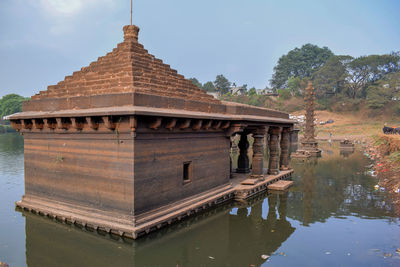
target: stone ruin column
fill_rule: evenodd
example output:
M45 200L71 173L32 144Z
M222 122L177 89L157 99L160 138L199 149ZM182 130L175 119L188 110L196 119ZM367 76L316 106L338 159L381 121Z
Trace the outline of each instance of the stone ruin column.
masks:
M269 145L269 152L270 156L269 161L268 174L270 174L274 175L279 174L279 136L281 132L281 128L279 127L270 127L269 132L270 136Z
M314 123L315 113L314 115L315 109L315 95L314 88L310 80L305 91L306 114L306 123L304 136L304 140L302 143L302 150L308 151L312 156L321 156L321 151L318 147L318 143L315 138L315 130Z
M233 141L235 141L235 137L234 136L230 136L230 151L229 155L230 165L230 178L233 178L232 161L232 153L236 153L237 151L235 151L234 147L236 146L235 142ZM235 149L237 150L237 148Z
M252 170L251 175L255 177L259 177L263 176L263 158L264 154L263 147L264 137L265 131L264 129L260 129L255 132L253 136L254 138L253 149Z
M238 146L240 151L239 154L238 161L238 165L237 172L240 173L248 173L250 172L249 165L249 161L248 152L249 144L246 133L241 133L240 135L241 137Z
M289 158L290 152L289 154L290 144L290 128L286 127L284 127L282 131L281 138L280 146L281 150L280 159L280 170L288 170L289 168Z

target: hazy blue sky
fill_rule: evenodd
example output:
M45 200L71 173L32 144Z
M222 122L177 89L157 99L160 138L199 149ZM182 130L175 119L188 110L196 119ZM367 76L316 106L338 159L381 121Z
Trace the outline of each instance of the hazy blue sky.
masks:
M176 69L187 78L196 77L202 82L215 79L216 74L223 74L231 81L241 84L263 88L268 85L275 65L279 57L296 47L309 43L328 47L335 53L356 56L371 54L381 54L400 50L400 0L219 0L134 0L134 24L142 28L138 39L151 53ZM130 0L0 0L0 96L12 92L29 96L61 80L68 75L109 52L123 39L122 27L130 22Z

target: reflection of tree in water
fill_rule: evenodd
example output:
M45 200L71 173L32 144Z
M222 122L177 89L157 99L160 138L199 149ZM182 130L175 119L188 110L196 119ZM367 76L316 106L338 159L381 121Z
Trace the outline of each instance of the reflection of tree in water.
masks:
M8 154L13 153L13 154L17 154L19 155L22 151L23 153L23 146L24 144L23 139L21 135L17 133L13 133L9 134L0 134L0 152L4 152Z
M378 218L383 216L394 217L394 213L393 208L385 194L374 191L373 187L376 182L374 178L365 174L365 166L370 164L369 160L363 156L360 151L356 151L347 158L343 158L339 153L330 155L324 154L323 158L318 159L318 162L314 161L303 163L292 163L295 170L294 180L296 185L290 190L288 202L289 208L288 213L288 217L301 221L305 225L318 221L322 222L332 216L346 216L351 215L362 217Z
M123 243L80 230L72 226L67 226L36 215L26 214L26 253L28 266L178 266L248 266L252 264L259 266L266 261L260 257L264 254L270 255L280 247L295 230L286 219L287 201L287 194L285 195L271 195L264 201L264 196L252 201L249 213L247 206L239 208L236 215L230 213L231 209L228 205L209 212L180 224L163 230L129 243ZM268 213L263 219L263 204L266 200L269 206Z

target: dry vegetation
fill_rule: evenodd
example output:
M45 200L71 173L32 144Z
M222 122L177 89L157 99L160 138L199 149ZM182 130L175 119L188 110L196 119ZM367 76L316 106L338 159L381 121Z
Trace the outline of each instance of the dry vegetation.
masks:
M400 135L385 135L381 134L375 137L372 145L372 149L376 155L375 171L379 180L379 185L385 187L393 199L393 203L395 204L397 213L400 217Z
M316 132L318 139L328 139L330 131L332 134L332 138L336 140L341 140L346 138L352 140L360 140L360 141L369 139L373 136L382 133L382 129L385 123L390 127L396 126L400 127L400 118L397 122L390 118L384 116L374 117L370 117L366 115L362 111L353 113L335 113L323 110L325 111L316 111L316 116L317 121ZM320 125L320 121L327 121L331 119L335 122L331 124ZM304 114L304 110L300 112L294 112L293 115L299 115Z

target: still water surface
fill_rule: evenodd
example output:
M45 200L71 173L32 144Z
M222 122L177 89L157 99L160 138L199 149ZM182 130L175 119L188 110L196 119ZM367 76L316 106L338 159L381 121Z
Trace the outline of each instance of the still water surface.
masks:
M104 236L25 212L15 211L14 202L20 199L24 191L23 178L23 140L18 134L0 135L0 261L6 262L11 266L191 266L400 266L400 256L395 250L400 247L400 221L395 216L387 193L374 191L375 179L367 174L367 166L371 163L360 150L350 154L340 154L337 144L323 144L323 157L317 160L304 163L291 161L296 173L293 178L295 184L287 193L263 195L243 204L234 203L222 206L138 240L125 242L109 236ZM262 258L262 254L270 256L268 260Z

